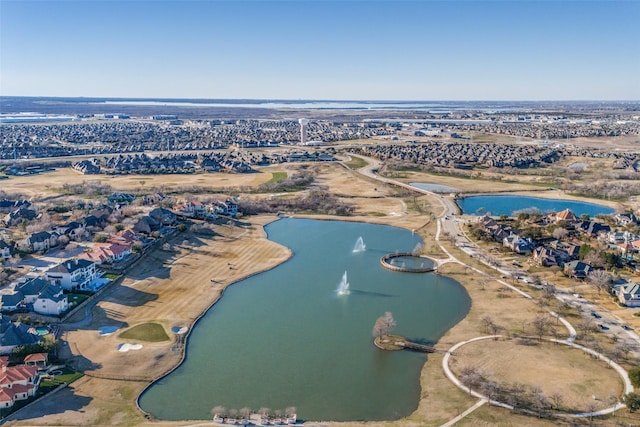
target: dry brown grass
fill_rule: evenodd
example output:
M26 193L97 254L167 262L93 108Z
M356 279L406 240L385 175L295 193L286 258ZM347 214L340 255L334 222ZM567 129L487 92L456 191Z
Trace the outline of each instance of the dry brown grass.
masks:
M516 381L530 387L539 386L547 397L556 392L563 396L562 408L571 411L585 412L593 401L592 396L596 396L596 404L600 404L601 408L610 406L607 402L610 393L620 397L624 389L622 381L617 372L606 364L577 349L544 341L529 340L525 342L520 340L494 340L490 339L471 343L459 348L451 358L450 367L459 375L464 366L477 368L499 384L510 385Z
M62 168L51 172L28 176L12 176L8 179L2 181L2 190L8 193L20 193L25 194L29 197L43 197L59 195L63 184L79 184L86 182L98 181L104 184L109 184L114 191L125 191L148 190L154 187L162 188L166 191L173 191L182 187L224 188L246 186L257 186L270 180L272 175L268 169L266 173L243 174L213 173L201 174L145 175L101 175L95 176L82 174L70 168Z

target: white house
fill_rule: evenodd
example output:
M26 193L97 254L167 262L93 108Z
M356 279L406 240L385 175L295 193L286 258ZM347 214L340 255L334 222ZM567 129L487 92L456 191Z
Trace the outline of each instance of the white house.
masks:
M49 284L38 296L33 304L33 310L37 313L47 315L59 315L67 310L69 306L67 297L63 292L63 288L57 285Z
M628 307L640 307L640 284L636 283L632 283L620 288L618 292L618 298L621 303Z
M39 383L38 366L33 366L19 365L8 367L8 357L0 357L0 408L9 408L13 406L17 400L25 400L35 395L38 388Z
M0 240L0 259L9 259L11 256L11 246L3 240Z
M33 304L38 296L49 284L49 282L40 277L36 277L29 280L23 283L16 285L16 290L22 293L24 297L24 305Z
M60 286L66 290L87 290L94 291L92 282L96 279L96 271L94 262L84 259L68 260L48 270L46 273L47 280L51 283Z

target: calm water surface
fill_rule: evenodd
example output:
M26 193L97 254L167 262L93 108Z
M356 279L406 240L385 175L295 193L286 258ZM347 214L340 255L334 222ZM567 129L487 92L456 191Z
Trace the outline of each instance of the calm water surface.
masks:
M474 214L483 215L490 212L493 216L506 215L513 216L515 212L525 210L537 210L543 213L555 212L569 209L578 217L585 213L591 217L600 214L610 214L616 211L612 208L596 204L577 201L556 199L550 199L521 196L471 196L457 201L464 214Z
M427 342L432 343L466 315L471 304L465 289L454 280L434 274L393 273L379 264L380 256L390 252L412 250L420 240L409 231L372 224L294 219L283 219L266 226L269 238L292 249L294 256L281 266L233 285L197 325L189 338L186 361L174 372L150 388L140 399L141 407L161 419L209 419L211 408L217 405L238 409L243 407L281 409L296 405L300 418L311 420L375 420L394 419L410 414L417 406L420 391L418 375L427 357L423 354L409 351L387 352L375 348L372 343L372 329L376 318L391 310L397 323L396 333ZM346 270L351 293L337 296L336 290ZM353 247L359 236L363 237L367 251L354 254Z
M459 192L460 190L456 188L449 186L440 184L411 182L410 185L423 190L430 191L437 193L444 193Z

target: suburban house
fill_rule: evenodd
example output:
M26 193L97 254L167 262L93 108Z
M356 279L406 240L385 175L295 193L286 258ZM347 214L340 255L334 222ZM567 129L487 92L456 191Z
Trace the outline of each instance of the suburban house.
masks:
M82 253L79 258L88 260L98 264L118 262L126 258L131 252L131 247L129 246L121 245L113 243L99 243L94 245L90 251Z
M16 285L15 289L23 295L23 301L26 306L35 302L38 296L48 285L49 287L49 282L40 277L37 277L20 284Z
M614 217L618 225L622 226L633 225L638 224L639 222L638 218L632 213L619 213Z
M3 312L12 312L17 311L24 308L24 295L19 291L11 293L4 293L0 295L0 307Z
M632 283L620 288L618 292L618 298L621 303L628 307L640 307L640 284L636 283Z
M601 233L606 233L611 231L610 225L600 223L595 221L583 221L575 224L575 229L580 231L589 236L596 236Z
M564 273L569 277L582 280L586 279L588 275L593 269L590 265L580 261L575 260L564 264Z
M177 217L174 213L167 209L160 207L154 209L149 212L149 217L150 217L157 221L160 225L164 226L168 226L176 224Z
M18 242L18 247L24 250L29 251L45 251L52 247L55 247L57 244L58 233L51 233L47 231L43 231L41 232L33 233L28 237Z
M9 213L4 217L3 222L5 226L9 227L14 226L24 220L30 221L37 217L37 212L34 210L26 208L19 208Z
M72 221L67 224L59 226L53 228L52 232L53 231L59 235L63 235L67 236L71 240L79 240L85 233L85 225L82 223L76 221Z
M25 400L35 395L38 388L40 378L38 372L38 367L24 365L8 366L8 357L0 357L0 408L9 408L13 406L17 400Z
M565 210L547 215L544 220L548 224L554 223L563 222L571 223L577 221L577 218L573 212L569 209L565 209Z
M7 317L0 315L0 355L6 355L11 353L16 346L29 345L38 343L42 338L36 334L29 331L29 326L20 322L13 322Z
M46 278L51 284L59 285L66 290L71 291L77 290L94 291L93 282L96 278L96 270L94 262L84 259L68 260L50 269L46 273Z
M54 284L49 284L37 297L33 305L33 311L39 314L57 316L65 312L69 307L67 296L63 292L62 287Z
M222 202L218 201L211 204L215 207L215 213L223 215L227 215L232 217L236 217L238 213L238 203L233 200L229 198Z
M540 246L535 249L532 253L532 259L535 264L546 267L559 266L563 265L563 260L562 253L555 249L550 247Z
M516 234L512 234L502 240L503 246L504 246L519 254L531 254L534 246L531 240L522 238Z
M134 231L130 229L126 229L119 232L111 236L108 241L118 245L131 247L135 243L140 241L140 240Z
M0 259L9 259L11 256L11 246L3 240L0 240Z
M205 205L201 202L197 200L187 200L174 206L174 209L178 214L189 217L201 218L206 215L206 210Z
M41 370L45 370L48 365L48 353L32 353L25 356L24 360L24 364L28 366L34 366Z

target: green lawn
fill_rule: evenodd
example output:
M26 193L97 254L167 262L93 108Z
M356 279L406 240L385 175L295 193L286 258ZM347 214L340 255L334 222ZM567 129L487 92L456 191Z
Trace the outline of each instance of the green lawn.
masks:
M267 182L270 183L277 183L283 181L287 179L287 172L272 172L272 178Z
M137 325L119 334L118 338L151 342L169 341L169 337L162 326L157 323L142 323L144 324Z
M367 161L359 157L352 156L350 161L346 162L344 162L345 165L351 169L359 169L367 165L368 163Z
M71 294L67 294L67 296L68 300L71 305L76 306L80 304L90 297L88 296L90 295L81 294L69 293Z
M104 276L104 278L111 280L114 280L118 278L119 276L118 274L112 273L106 273Z

